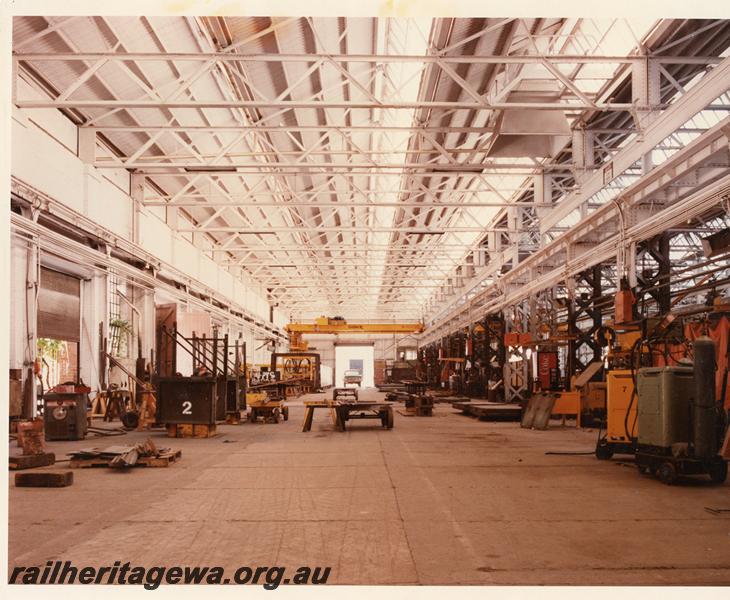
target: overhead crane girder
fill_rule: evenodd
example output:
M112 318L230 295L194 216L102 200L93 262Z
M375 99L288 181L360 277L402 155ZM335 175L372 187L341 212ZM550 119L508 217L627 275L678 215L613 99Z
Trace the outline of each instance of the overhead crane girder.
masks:
M343 319L320 317L312 323L289 323L285 328L289 335L290 348L298 350L306 350L307 344L301 337L306 334L410 334L422 332L424 328L422 323L349 323Z

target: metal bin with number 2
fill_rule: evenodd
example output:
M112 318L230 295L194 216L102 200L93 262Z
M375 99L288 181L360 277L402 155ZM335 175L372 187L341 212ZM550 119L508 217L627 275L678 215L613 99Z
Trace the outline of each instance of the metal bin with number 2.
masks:
M158 381L158 422L165 424L205 424L210 425L216 423L217 387L217 380L212 377L160 377Z

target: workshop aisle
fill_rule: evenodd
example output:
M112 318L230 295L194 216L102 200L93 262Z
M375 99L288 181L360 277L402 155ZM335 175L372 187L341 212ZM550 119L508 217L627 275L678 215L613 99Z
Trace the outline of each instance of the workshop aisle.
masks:
M329 584L730 584L730 519L705 512L704 506L728 506L728 487L697 483L669 488L617 461L603 463L588 455L548 455L544 452L592 450L596 432L556 426L547 431L524 431L515 423L486 423L461 415L446 405L437 405L433 418L404 417L396 406L394 430L384 430L377 421L351 421L345 433L335 431L326 411L317 411L311 433L302 433L303 399L322 399L320 393L290 403L290 420L279 424L222 425L218 436L210 439L167 439L161 431L151 434L156 444L182 450L182 460L167 469L138 468L123 472L106 469L75 469L73 486L63 489L20 489L10 484L10 565L44 565L47 560L68 560L80 566L108 566L117 560L145 566L222 566L231 573L240 566L332 567ZM126 437L48 444L59 455L76 448L136 442L148 436L130 432ZM383 397L373 390L363 390L363 399Z

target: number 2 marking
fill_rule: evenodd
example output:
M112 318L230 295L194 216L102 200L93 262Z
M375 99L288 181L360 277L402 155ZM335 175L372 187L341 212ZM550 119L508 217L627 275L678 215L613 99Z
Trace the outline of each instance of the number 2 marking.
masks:
M192 405L191 401L184 401L182 406L183 406L182 414L186 415L191 414Z

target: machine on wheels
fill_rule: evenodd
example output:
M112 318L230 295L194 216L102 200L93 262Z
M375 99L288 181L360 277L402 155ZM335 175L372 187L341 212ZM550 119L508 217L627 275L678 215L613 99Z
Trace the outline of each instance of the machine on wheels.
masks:
M45 436L46 441L67 440L83 440L86 435L88 426L87 419L87 412L88 394L91 390L82 383L68 382L51 389L43 395L43 408Z
M601 460L610 460L614 454L635 454L633 439L636 434L636 399L631 369L620 369L607 372L606 421L606 434L598 441L595 452L596 457Z
M260 393L250 394L248 402L250 410L248 414L248 422L255 423L260 420L265 423L278 423L282 420L287 421L289 417L289 408L284 404L286 397L286 382L277 381L269 384L263 384L260 386L254 386L254 389L260 388Z
M287 422L289 416L288 407L283 405L283 401L269 401L258 404L251 404L250 411L248 417L249 422L255 423L260 419L264 422L277 423L282 419Z
M650 473L666 484L673 484L680 475L708 475L713 482L719 484L724 483L727 477L727 461L719 452L726 430L726 418L721 406L715 400L715 344L709 337L701 337L694 341L694 367L650 367L639 369L637 376L638 416L638 435L635 457L635 462L641 474Z

